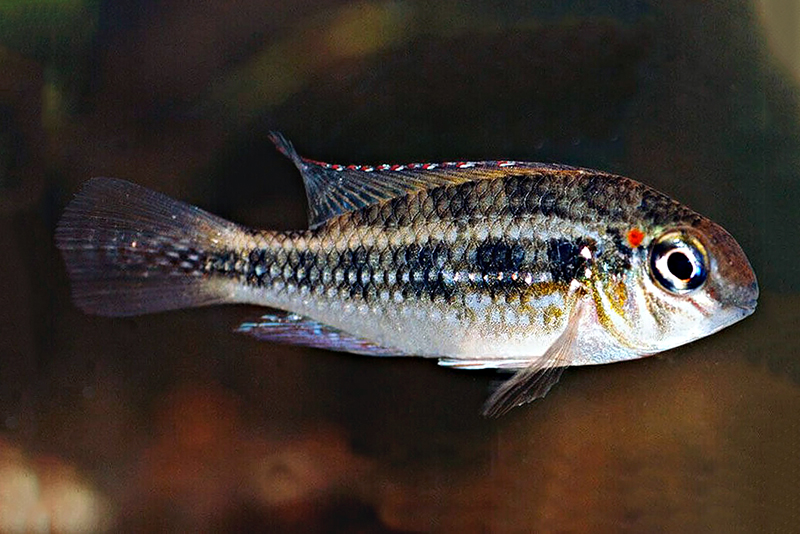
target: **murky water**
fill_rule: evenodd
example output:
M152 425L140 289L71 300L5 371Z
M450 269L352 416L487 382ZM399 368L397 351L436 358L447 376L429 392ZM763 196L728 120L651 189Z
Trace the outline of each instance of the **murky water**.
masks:
M182 2L102 2L74 0L35 10L23 1L0 7L0 295L0 530L163 530L307 532L792 532L800 528L800 333L800 262L800 51L797 2L611 3L512 3L497 11L477 2L242 2L195 5ZM306 222L300 178L265 138L270 129L282 130L309 157L346 163L503 158L561 162L619 172L653 185L724 225L748 251L764 295L755 316L710 338L650 359L568 371L547 398L492 421L477 415L495 375L441 369L428 360L368 358L265 344L231 332L238 323L258 317L257 307L222 307L119 320L84 316L69 303L67 278L51 234L64 205L85 179L101 174L125 178L255 227L301 228Z

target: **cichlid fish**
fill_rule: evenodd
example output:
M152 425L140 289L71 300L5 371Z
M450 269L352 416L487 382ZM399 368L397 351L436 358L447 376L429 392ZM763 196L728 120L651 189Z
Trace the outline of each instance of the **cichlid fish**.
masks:
M179 308L227 303L251 303L281 310L238 328L261 339L371 355L410 355L438 358L440 364L456 368L517 370L487 401L483 413L494 416L546 394L566 366L608 363L651 355L709 335L753 313L759 293L755 275L742 249L723 228L652 188L622 176L562 165L506 161L433 163L398 165L334 165L301 158L283 137L273 133L273 142L296 164L304 179L309 207L310 230L288 232L252 230L128 182L104 177L90 180L67 208L55 234L71 278L74 300L85 312L110 316L127 316Z

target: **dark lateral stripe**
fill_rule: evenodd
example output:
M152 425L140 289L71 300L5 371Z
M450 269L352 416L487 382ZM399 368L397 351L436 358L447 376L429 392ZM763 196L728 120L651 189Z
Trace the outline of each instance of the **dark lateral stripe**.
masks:
M593 241L552 239L545 241L528 239L516 241L490 238L482 241L432 242L427 244L390 247L359 246L353 249L318 252L280 249L253 249L243 255L230 250L212 254L205 258L206 272L239 278L242 282L257 287L268 287L277 283L309 288L309 293L319 293L331 287L349 292L350 297L372 301L382 291L401 291L404 298L450 299L460 291L476 291L493 295L500 293L528 290L533 280L562 284L582 275L587 260L580 254L584 245L595 246Z
M588 264L588 259L581 254L583 247L590 244L581 240L577 241L571 241L563 239L552 239L547 242L547 254L549 271L554 281L558 282L567 283L579 277Z

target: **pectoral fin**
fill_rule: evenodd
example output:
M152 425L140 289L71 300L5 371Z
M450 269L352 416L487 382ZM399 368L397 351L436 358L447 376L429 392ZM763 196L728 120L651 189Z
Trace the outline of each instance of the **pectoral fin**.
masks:
M519 371L497 389L489 398L484 405L482 412L485 417L499 417L514 408L545 396L550 389L557 383L564 370L573 359L573 353L577 346L581 323L591 310L592 302L586 298L581 298L576 303L571 314L566 328L563 332L541 357L528 367Z

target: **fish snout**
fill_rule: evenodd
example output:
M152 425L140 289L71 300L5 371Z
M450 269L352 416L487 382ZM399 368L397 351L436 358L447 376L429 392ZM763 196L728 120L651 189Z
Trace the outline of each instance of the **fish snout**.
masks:
M694 229L698 232L712 260L712 269L714 276L717 300L723 305L738 308L748 315L755 310L759 293L759 288L755 273L746 255L740 245L728 232L718 225L707 219L702 219Z
M750 315L756 309L759 292L758 282L755 280L747 286L739 288L739 289L733 296L732 303L746 313L745 315Z

